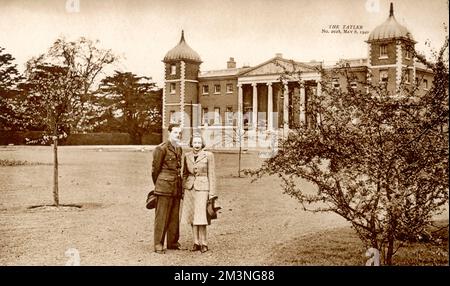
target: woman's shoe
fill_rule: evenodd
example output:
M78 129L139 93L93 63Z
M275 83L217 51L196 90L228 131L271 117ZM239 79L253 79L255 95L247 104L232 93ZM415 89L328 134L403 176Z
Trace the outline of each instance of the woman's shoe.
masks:
M201 246L198 244L194 244L192 248L191 247L191 251L197 251L201 250Z
M208 251L208 246L204 245L202 245L201 247L201 251L200 249L201 253L204 253Z

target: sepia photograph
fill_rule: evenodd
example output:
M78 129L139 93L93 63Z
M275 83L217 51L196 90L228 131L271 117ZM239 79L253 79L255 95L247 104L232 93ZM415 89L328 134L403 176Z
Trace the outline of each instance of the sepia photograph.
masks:
M419 266L449 266L449 60L448 48L449 0L89 0L0 0L0 266ZM276 274L269 269L239 272L190 273L188 269L174 274L173 280L276 280Z

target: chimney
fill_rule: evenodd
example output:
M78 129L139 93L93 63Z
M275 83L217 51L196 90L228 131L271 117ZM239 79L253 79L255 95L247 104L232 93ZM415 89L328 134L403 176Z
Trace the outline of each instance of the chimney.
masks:
M230 57L229 61L227 61L227 67L228 69L235 68L236 68L236 62L235 62L233 57Z
M282 58L282 53L277 53L274 55L278 58Z

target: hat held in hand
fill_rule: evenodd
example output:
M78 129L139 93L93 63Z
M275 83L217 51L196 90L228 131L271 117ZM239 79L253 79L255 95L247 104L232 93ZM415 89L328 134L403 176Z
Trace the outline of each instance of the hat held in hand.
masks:
M153 190L151 191L150 191L147 197L146 204L146 208L149 209L154 209L156 206L156 201L157 199L154 190Z
M218 211L222 208L220 207L215 207L215 202L218 197L216 196L215 196L208 200L207 207L207 220L209 225L212 219L217 219L217 211Z

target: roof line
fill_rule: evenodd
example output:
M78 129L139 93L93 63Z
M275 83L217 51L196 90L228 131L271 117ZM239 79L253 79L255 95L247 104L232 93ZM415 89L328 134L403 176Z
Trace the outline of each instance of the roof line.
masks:
M279 60L283 61L287 63L294 63L302 67L307 69L314 70L314 67L308 65L304 63L299 62L292 60L285 59L277 56L274 57L268 60L245 71L238 73L238 76L240 76L247 73L252 71L275 60Z

